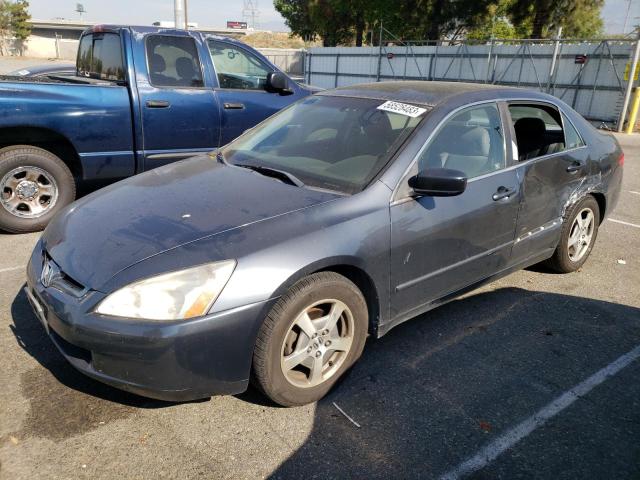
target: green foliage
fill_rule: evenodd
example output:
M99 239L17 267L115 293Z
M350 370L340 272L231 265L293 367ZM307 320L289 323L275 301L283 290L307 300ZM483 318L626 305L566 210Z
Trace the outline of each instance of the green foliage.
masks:
M31 25L27 22L32 18L28 11L29 5L28 0L18 0L14 3L9 3L10 24L13 35L20 41L25 41L31 33Z
M366 41L365 33L370 32L369 43L376 44L380 24L400 40L434 40L467 38L479 41L485 41L491 38L537 38L554 37L559 26L563 27L565 37L587 37L600 35L603 24L599 13L605 0L274 0L275 7L283 16L292 33L311 41L320 37L326 47L342 44L361 44Z
M603 23L600 13L605 0L512 0L508 10L511 21L516 25L530 25L527 36L534 38L547 38L555 36L559 27L563 27L563 36L576 38L595 37L602 33Z
M28 11L29 4L27 0L18 0L14 3L7 0L0 0L0 36L13 36L18 40L23 41L27 39L31 32L31 27L28 22L31 17Z

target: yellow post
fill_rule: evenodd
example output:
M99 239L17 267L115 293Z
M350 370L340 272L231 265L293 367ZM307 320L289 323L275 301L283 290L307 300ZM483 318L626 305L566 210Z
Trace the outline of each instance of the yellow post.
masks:
M635 90L634 98L632 103L630 115L627 127L626 133L629 134L633 133L635 126L640 105L640 87L636 87Z

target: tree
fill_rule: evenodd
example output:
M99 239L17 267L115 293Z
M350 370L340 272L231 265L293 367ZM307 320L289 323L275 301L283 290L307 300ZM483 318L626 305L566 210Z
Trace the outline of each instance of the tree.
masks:
M29 4L27 0L18 0L14 3L6 0L0 0L0 49L4 52L4 41L10 37L14 37L17 41L20 54L22 54L24 42L29 36L31 32L31 27L28 22L31 18L28 12Z
M509 10L510 19L515 26L530 23L531 27L529 34L532 38L545 38L555 35L558 27L562 26L564 30L564 36L581 37L597 36L601 33L603 25L600 12L605 0L513 0Z
M14 3L10 3L10 23L12 32L16 39L23 42L31 35L31 25L28 23L32 16L28 13L29 4L27 0L18 0Z

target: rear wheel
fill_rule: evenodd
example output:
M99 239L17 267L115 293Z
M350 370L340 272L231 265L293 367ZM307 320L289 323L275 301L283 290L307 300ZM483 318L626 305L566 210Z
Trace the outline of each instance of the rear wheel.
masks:
M254 353L253 366L253 382L273 401L284 406L302 405L316 401L323 397L343 374L360 356L364 347L368 324L368 313L366 303L359 289L345 277L332 272L319 272L296 283L275 305L260 329Z
M597 201L591 196L587 196L570 208L565 217L563 225L559 244L553 256L545 263L554 270L561 273L568 273L578 270L586 261L595 243L598 231L600 214Z
M0 229L15 233L22 233L42 230L58 210L75 200L75 181L69 169L56 155L43 149L24 145L7 147L0 150Z

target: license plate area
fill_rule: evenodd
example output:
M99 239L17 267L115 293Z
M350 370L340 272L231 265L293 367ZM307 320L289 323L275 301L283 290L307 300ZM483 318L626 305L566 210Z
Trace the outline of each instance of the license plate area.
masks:
M43 326L48 335L49 333L49 326L46 317L46 312L44 307L31 290L26 286L24 290L35 315Z

